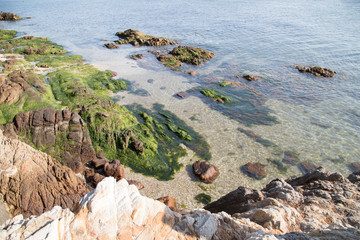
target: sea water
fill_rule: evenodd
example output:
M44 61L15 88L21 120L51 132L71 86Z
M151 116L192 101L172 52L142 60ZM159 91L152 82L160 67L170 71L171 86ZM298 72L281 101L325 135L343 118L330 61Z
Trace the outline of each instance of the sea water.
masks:
M189 156L181 160L185 166L172 181L162 182L127 171L128 179L140 179L145 185L144 194L155 198L171 194L183 205L189 207L201 206L194 199L194 195L205 192L215 199L241 185L261 189L265 183L274 178L302 175L297 165L289 165L283 162L284 152L295 152L301 161L308 161L332 171L336 171L348 176L350 172L349 164L360 160L359 144L360 140L360 2L355 0L342 1L332 0L311 1L307 0L296 1L264 0L253 1L223 0L174 1L154 0L123 1L117 0L102 1L94 0L85 1L73 0L36 1L0 0L1 10L32 18L20 21L0 23L0 28L16 30L23 34L47 37L64 47L73 54L80 54L90 63L101 69L109 69L131 82L131 91L120 92L112 96L121 104L130 105L135 103L151 109L154 103L164 104L165 109L174 113L202 135L210 145L212 157L211 162L220 169L221 174L214 184L208 185L201 183L191 173L191 163L199 158L189 151ZM192 76L167 69L147 52L151 48L122 45L119 49L111 50L104 48L103 44L117 39L115 33L130 28L139 30L144 33L176 40L182 45L200 47L216 54L215 58L199 67L189 67L198 74ZM337 72L334 78L319 78L299 72L293 67L297 64L317 65L332 69ZM254 180L243 173L240 167L249 162L257 162L263 164L267 172L267 177L261 180ZM223 94L233 99L232 103L221 104L213 102L199 93L202 88L218 89ZM259 77L259 81L251 82L234 76L248 74ZM181 91L188 91L191 97L180 100L174 96ZM131 60L129 55L143 53L145 58L137 61ZM219 83L225 81L235 82L232 86L220 87Z

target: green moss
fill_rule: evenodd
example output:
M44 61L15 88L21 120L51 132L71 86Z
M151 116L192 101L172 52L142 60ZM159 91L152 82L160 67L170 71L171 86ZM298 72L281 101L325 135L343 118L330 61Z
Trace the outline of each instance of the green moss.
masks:
M233 101L229 98L225 96L220 94L217 90L211 89L204 89L200 91L202 94L208 97L215 99L220 99L225 102L231 102Z
M232 82L230 81L226 81L218 84L222 87L225 87L232 84Z
M211 202L211 200L212 200L210 195L203 193L201 193L197 195L196 194L195 199L199 202L205 204L207 204Z
M17 31L11 30L6 30L0 29L0 39L1 41L6 40L12 39L16 37ZM6 43L5 41L4 43L0 43L2 44Z
M46 64L46 67L62 67L81 63L84 61L81 56L77 55L69 55L63 54L65 55L60 54L62 55L52 55L48 56L40 55L29 55L25 58L29 61L33 61L32 62L38 61L37 66L41 67L41 65L45 67Z

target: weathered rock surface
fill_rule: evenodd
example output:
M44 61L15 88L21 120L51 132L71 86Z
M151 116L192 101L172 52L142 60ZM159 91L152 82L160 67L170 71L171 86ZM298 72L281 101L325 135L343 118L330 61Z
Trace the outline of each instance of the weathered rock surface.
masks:
M168 45L175 45L178 43L175 41L171 40L161 37L157 37L149 35L143 34L141 31L129 29L123 32L117 32L116 35L117 36L122 39L115 41L118 44L131 44L134 46L154 46L158 47Z
M330 78L335 76L336 72L330 69L325 68L317 66L309 66L311 67L302 66L298 65L297 67L296 65L296 70L297 68L299 72L304 72L309 73L315 76L320 77L328 77Z
M14 13L6 12L2 12L1 10L0 15L0 21L11 21L18 20L22 19L22 18Z
M196 161L192 166L194 174L198 176L201 180L211 183L218 177L220 173L217 167L205 161Z
M294 187L283 180L274 180L262 191L240 188L233 193L232 203L224 201L222 207L226 209L235 209L233 217L224 212L210 214L207 210L197 210L187 213L179 214L160 202L140 195L136 187L127 183L124 179L117 182L114 178L109 177L99 183L96 189L83 197L74 213L68 210L56 207L40 216L24 219L22 215L17 216L0 227L0 238L8 240L17 239L148 239L206 239L210 240L253 239L359 239L360 233L357 220L348 221L350 217L358 216L358 212L348 212L348 216L342 216L342 211L332 212L346 206L341 203L333 204L329 206L316 204L324 204L322 197L306 195L295 189L299 187L303 190L305 185ZM336 174L330 174L318 169L317 173L291 181L305 183L311 185L311 181L327 181L327 184L343 185L342 191L350 191L353 195L348 197L350 205L345 209L356 210L354 206L360 202L356 197L359 193L358 186ZM335 194L340 188L328 190ZM247 204L247 208L240 209L242 203ZM315 202L305 201L311 197ZM315 230L308 226L317 226Z
M141 196L134 185L128 185L125 179L117 182L112 178L107 178L97 185L96 189L83 197L76 212L72 212L67 209L56 207L40 216L25 219L20 215L3 225L0 231L0 239L23 239L29 237L29 239L151 239L220 239L224 240L231 239L260 239L264 237L268 239L277 239L270 233L265 233L262 227L245 220L232 219L227 213L212 214L204 210L197 210L185 215L173 211L161 202Z
M38 147L43 147L49 149L48 153L76 172L79 172L83 170L83 165L96 157L88 131L84 122L78 114L69 110L55 110L52 108L46 108L22 113L16 115L12 124L6 126L4 134L10 137L14 134L6 134L9 132L14 132L27 142L33 144ZM61 145L61 148L50 148L56 145ZM58 150L62 148L62 152Z
M259 78L251 75L243 75L242 77L247 80L250 81L255 81L259 80Z
M250 163L250 162L241 167L241 170L249 176L254 178L257 179L261 179L265 177L266 177L266 172L264 168L261 164L257 163Z
M61 165L60 163L44 153L34 149L28 145L18 140L8 138L4 136L2 130L0 130L0 196L7 205L10 213L14 216L20 213L27 217L31 215L39 215L57 205L66 208L74 209L81 196L85 195L89 190L84 180L77 177L73 171L67 167Z
M271 182L262 190L258 191L241 187L204 207L213 213L224 211L239 219L246 218L258 224L274 233L282 234L290 232L301 232L320 239L326 239L323 234L327 232L335 236L336 231L343 237L349 233L349 239L355 239L360 237L360 190L359 177L360 173L350 175L348 180L338 173L327 173L322 167L301 177L285 180L276 179Z
M158 198L157 200L163 203L170 208L170 209L175 211L177 209L176 205L176 201L173 197L169 196L165 196L165 197Z
M172 55L176 57L176 59L182 62L194 65L199 65L203 62L207 62L208 61L215 56L215 54L211 52L204 50L200 48L185 46L178 46L173 49L170 53Z

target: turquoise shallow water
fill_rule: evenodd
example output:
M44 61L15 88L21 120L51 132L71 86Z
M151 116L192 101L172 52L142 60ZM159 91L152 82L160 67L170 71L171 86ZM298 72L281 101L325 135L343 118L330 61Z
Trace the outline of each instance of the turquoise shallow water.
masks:
M334 171L349 174L349 163L359 161L360 125L360 2L355 0L341 1L332 0L312 1L308 0L296 1L265 0L253 1L218 0L206 1L171 1L157 0L121 1L117 0L101 1L92 0L86 1L74 0L34 1L0 0L1 11L13 12L32 19L15 22L0 22L1 28L18 30L29 35L44 36L62 45L73 53L81 55L90 62L108 69L116 70L120 76L130 79L136 88L148 90L147 98L127 94L120 96L128 105L135 102L150 106L157 101L176 113L182 113L188 124L198 128L212 145L214 160L226 170L235 168L235 174L243 176L239 166L249 161L258 161L267 165L270 178L282 175L267 159L281 160L283 152L288 150L298 153L300 160L310 161ZM137 63L127 58L130 53L146 53L147 49L124 46L117 50L111 51L102 47L106 40L116 40L115 33L130 28L137 29L145 33L177 40L183 45L198 46L215 53L216 57L208 63L194 70L199 72L194 78L166 70L149 55ZM317 65L334 69L337 73L333 79L318 78L297 72L292 66L296 64ZM203 87L217 89L234 100L231 104L220 105L202 97L197 91ZM178 90L188 90L195 99L191 105L182 104L170 97ZM203 104L221 114L217 115L210 114L196 122L188 119L196 119L195 113L204 110ZM251 74L260 77L260 81L252 82L235 78L236 74ZM217 82L236 81L237 86L221 88ZM301 174L296 167L289 166L288 176ZM221 115L233 120L225 128L222 122ZM251 130L261 138L245 134L243 130ZM155 78L155 84L150 86L147 82L147 78ZM255 185L251 179L246 179L248 185ZM220 141L224 146L214 146ZM211 121L210 127L202 127Z

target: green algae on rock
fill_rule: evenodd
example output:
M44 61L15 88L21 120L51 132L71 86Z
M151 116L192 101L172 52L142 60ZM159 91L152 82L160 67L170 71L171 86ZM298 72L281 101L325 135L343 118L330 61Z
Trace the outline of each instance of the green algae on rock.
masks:
M208 204L210 203L212 199L210 195L203 193L201 193L197 195L196 194L195 199L199 202L204 204Z
M129 29L123 32L117 32L115 35L122 39L115 41L115 43L120 44L131 44L134 46L155 46L159 47L160 46L171 45L175 45L178 43L175 41L171 40L161 37L157 37L150 35L143 34L143 33L137 30Z
M209 97L213 99L215 100L213 101L218 101L222 103L225 102L231 102L233 101L229 98L225 96L220 94L217 90L211 89L204 89L200 91L201 93L207 97Z

